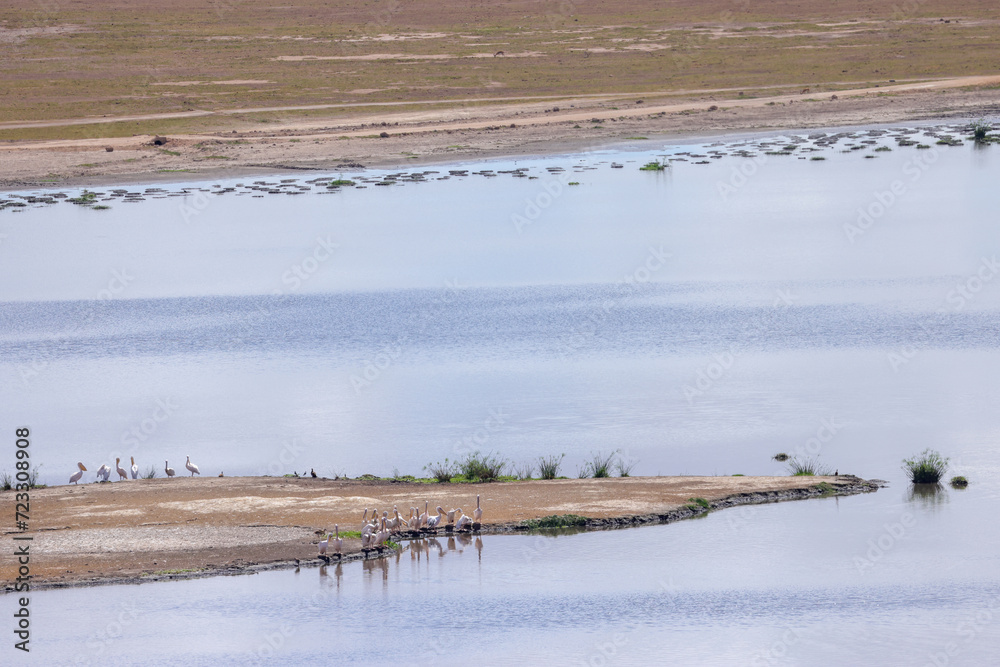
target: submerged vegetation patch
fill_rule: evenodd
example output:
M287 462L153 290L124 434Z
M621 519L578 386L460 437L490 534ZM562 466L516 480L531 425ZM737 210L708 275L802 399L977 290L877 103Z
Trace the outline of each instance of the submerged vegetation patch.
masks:
M589 520L587 517L571 514L566 514L562 515L552 515L536 519L522 521L520 525L531 530L538 529L581 527L586 525Z

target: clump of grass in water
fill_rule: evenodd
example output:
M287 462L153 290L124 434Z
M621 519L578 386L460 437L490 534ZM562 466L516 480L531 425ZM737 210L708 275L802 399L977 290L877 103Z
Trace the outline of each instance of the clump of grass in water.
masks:
M951 478L950 483L952 487L957 488L963 488L967 487L969 483L967 479L963 476L956 476Z
M455 466L446 458L443 463L440 462L429 464L423 468L427 472L440 483L450 482L451 478L455 475Z
M640 170L647 171L662 171L666 169L666 165L659 161L651 161L640 167Z
M814 459L805 459L801 461L792 457L789 461L789 466L792 476L826 476L832 474L828 468L822 466Z
M973 140L977 143L983 143L987 142L987 134L993 127L983 119L979 119L971 124L971 128L973 132Z
M467 455L457 466L459 473L469 481L493 482L504 475L510 463L508 459L495 452L489 452L484 454L477 451Z
M902 467L914 484L938 484L947 471L949 459L942 457L937 451L927 448L919 456L908 459L904 459Z
M538 465L540 478L544 480L549 480L556 479L563 459L566 454L561 454L557 456L553 455L538 457Z
M529 529L550 528L560 528L585 526L589 519L586 517L570 514L564 515L551 515L539 519L527 520L522 521L521 524Z

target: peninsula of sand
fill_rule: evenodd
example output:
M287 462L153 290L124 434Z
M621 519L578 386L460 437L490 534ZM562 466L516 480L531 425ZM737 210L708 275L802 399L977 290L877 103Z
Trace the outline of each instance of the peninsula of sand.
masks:
M472 516L478 494L483 511L481 523L468 531L475 534L523 532L532 529L532 520L572 514L582 530L598 530L676 521L735 506L863 493L876 490L881 483L843 475L819 477L641 477L462 484L262 477L153 479L71 485L31 490L31 531L17 535L31 537L30 558L31 585L33 589L111 583L131 583L244 573L321 563L317 543L336 526L343 532L360 530L365 509L392 512L396 506L405 518L410 507L460 509ZM394 547L362 550L358 537L347 537L340 560L381 558L391 554ZM18 574L18 559L9 552L0 556L0 575L10 591ZM403 528L392 541L453 534L445 520L436 531L413 534ZM13 501L13 491L2 494Z

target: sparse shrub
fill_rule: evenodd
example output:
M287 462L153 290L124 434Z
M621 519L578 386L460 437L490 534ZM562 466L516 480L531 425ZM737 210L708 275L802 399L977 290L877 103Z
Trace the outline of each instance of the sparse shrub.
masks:
M143 479L151 479L155 478L157 474L157 470L154 466L150 466L145 472L142 476Z
M517 465L514 472L518 480L529 480L532 478L534 471L534 465L530 462L526 462Z
M546 480L556 479L558 477L559 469L565 454L561 454L557 456L553 455L538 457L538 466L541 479Z
M815 475L826 476L832 474L827 467L822 466L814 459L809 459L799 460L792 457L789 461L789 468L792 476L817 476Z
M477 451L467 455L457 466L458 470L467 480L472 481L476 480L484 482L495 481L505 473L510 464L508 459L495 452L489 452L484 454Z
M427 472L440 483L449 482L455 474L455 466L446 458L443 463L439 462L424 466L424 470Z
M0 474L0 487L3 491L7 491L12 490L13 486L13 476L5 471Z
M991 125L981 118L970 125L973 132L973 138L976 143L982 143L986 141L988 132L992 129Z
M938 484L947 471L949 459L942 457L937 451L927 448L919 456L909 459L904 459L902 467L914 484Z
M950 481L951 485L956 488L963 488L967 487L969 483L967 479L963 476L953 476Z
M580 477L606 478L611 476L610 472L618 452L619 451L615 450L609 454L603 454L600 452L592 453L590 462L586 462L582 470L584 474Z
M623 459L619 456L618 460L615 463L615 469L619 477L629 477L632 470L633 470L637 463L636 461L630 459L627 461Z

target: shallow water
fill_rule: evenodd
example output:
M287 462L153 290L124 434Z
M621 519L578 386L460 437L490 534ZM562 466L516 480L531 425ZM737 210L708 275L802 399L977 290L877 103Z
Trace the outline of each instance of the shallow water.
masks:
M639 474L785 474L775 452L814 456L830 468L893 482L876 495L732 510L678 525L547 539L491 536L463 549L376 565L282 572L243 578L38 593L38 650L61 661L78 652L100 661L134 663L130 648L187 663L240 661L271 649L288 664L421 662L604 664L672 661L693 664L985 664L997 647L998 537L988 529L1000 508L997 313L995 184L1000 168L997 148L946 147L918 132L923 150L861 131L826 147L827 139L796 139L805 156L767 154L790 138L651 148L435 168L425 181L329 192L321 183L299 196L252 196L252 180L168 187L188 194L128 204L112 197L104 212L61 202L0 211L0 392L6 420L30 425L43 482L64 483L77 459L93 467L134 455L142 468L191 456L205 474L277 474L314 467L319 474L419 474L423 465L477 449L496 449L517 462L564 451L571 476L591 451L620 449ZM926 447L941 449L973 484L966 490L912 496L898 463ZM101 639L110 630L130 599L142 604L116 640ZM637 166L660 156L683 158L663 173L639 172ZM858 563L880 539L889 547L867 568ZM865 140L893 148L841 152Z
M66 661L75 654L78 664L139 664L143 658L132 654L136 645L163 664L429 664L527 664L608 665L661 664L667 653L671 664L794 665L863 664L930 665L943 654L952 665L989 665L1000 641L1000 540L993 530L969 539L967 516L982 518L984 499L996 507L996 490L938 491L935 502L910 498L903 484L871 495L739 508L672 525L566 536L493 536L408 543L400 556L376 562L192 581L34 593L38 659Z

